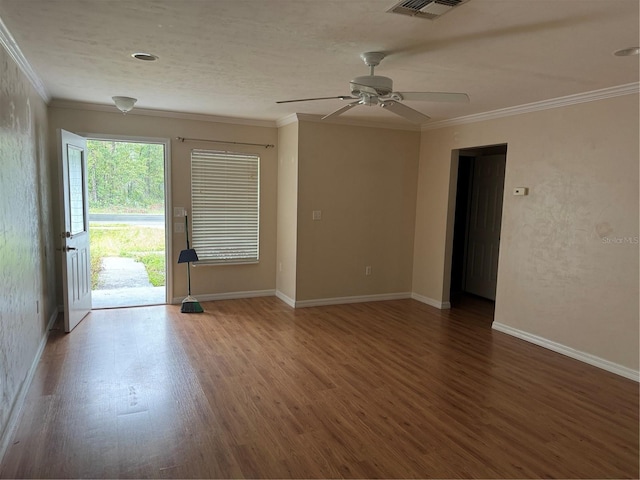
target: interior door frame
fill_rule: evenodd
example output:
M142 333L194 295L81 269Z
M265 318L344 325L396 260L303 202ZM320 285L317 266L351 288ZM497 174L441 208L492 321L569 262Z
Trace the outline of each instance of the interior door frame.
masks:
M164 165L165 223L165 268L166 272L165 291L165 303L170 304L173 297L173 265L171 261L172 253L172 240L171 229L173 224L171 212L173 211L172 206L171 169L171 139L163 137L132 136L83 132L78 134L89 140L116 141L122 142L163 144L164 148Z
M445 261L443 279L443 294L442 303L446 308L450 308L453 253L454 248L453 243L456 208L458 173L460 158L462 156L469 156L470 150L481 150L502 147L506 149L505 155L507 155L509 145L505 142L496 144L482 145L455 149L451 151L448 204L446 230L445 251ZM502 208L504 213L504 209L506 194L506 178L508 163L505 166L505 184L503 188L503 204ZM499 278L502 249L500 249L498 256L498 276ZM495 303L497 306L499 299L499 292L497 289Z

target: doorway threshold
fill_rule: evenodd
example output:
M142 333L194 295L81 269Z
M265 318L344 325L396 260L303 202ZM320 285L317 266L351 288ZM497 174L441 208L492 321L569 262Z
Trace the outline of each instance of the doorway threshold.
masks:
M133 287L96 290L92 291L92 309L116 308L165 304L165 286L158 287Z
M92 309L115 308L166 304L166 291L165 286L153 286L150 282L145 266L140 262L135 261L131 258L117 257L103 257L101 262L102 268L99 273L97 287L92 292Z

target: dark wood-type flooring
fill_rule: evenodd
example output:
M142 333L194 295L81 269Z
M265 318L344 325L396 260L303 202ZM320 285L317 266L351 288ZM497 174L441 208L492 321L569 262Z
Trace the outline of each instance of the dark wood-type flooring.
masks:
M467 299L451 311L441 311L409 299L293 310L272 296L256 299L203 302L205 314L181 314L178 305L94 311L70 334L53 331L28 393L18 428L0 467L1 478L341 478L480 478L639 478L639 428L637 383L490 329L492 306L483 300Z

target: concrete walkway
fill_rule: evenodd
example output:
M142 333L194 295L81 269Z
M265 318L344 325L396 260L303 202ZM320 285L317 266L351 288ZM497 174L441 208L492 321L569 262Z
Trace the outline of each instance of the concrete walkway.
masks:
M137 262L131 258L121 257L103 257L102 262L102 269L99 275L97 290L120 288L141 287L151 287L147 273L143 263Z
M130 258L116 257L104 257L102 261L102 269L100 273L96 290L92 290L92 308L106 308L161 304L166 303L165 286L153 287L149 280L145 267L141 262L137 262Z

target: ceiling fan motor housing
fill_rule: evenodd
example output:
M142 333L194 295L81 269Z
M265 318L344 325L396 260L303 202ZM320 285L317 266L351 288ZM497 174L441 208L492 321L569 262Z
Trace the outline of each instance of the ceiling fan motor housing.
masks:
M393 84L392 79L387 77L374 75L370 75L366 76L360 76L352 79L350 85L352 96L359 96L362 94L373 94L381 96L389 95L393 90Z

